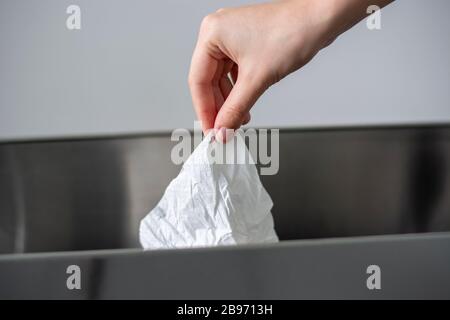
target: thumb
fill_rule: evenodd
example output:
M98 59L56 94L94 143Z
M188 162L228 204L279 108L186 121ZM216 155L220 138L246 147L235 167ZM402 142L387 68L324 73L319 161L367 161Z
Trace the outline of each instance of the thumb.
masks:
M214 127L216 130L225 129L238 129L248 116L249 111L257 100L265 90L264 81L260 81L257 77L243 76L239 75L238 79L227 98L220 109L215 120Z

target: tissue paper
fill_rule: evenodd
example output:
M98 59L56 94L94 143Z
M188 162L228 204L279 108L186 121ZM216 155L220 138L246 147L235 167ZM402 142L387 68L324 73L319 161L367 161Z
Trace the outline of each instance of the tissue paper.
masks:
M212 246L251 243L277 242L271 210L273 203L260 181L256 167L242 137L238 133L233 139L234 150L226 149L225 160L221 164L211 156L223 150L225 145L215 141L213 133L209 133L203 140L184 164L180 173L168 186L162 198L155 208L140 222L140 242L145 249L175 248Z

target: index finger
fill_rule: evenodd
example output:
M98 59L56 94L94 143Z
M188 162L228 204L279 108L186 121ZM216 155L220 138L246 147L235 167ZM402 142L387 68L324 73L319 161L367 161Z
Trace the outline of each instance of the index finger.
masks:
M214 127L214 123L217 112L215 104L215 98L213 88L213 81L219 65L219 61L212 56L208 51L206 45L198 42L194 51L192 58L189 76L189 85L193 103L198 118L201 122L202 129L205 133L210 129Z

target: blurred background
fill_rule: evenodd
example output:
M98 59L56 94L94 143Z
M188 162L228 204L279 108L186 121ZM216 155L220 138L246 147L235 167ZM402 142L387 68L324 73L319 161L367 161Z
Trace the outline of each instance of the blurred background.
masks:
M253 1L183 0L156 1L134 0L129 1L83 0L10 1L0 0L0 140L101 135L143 132L159 132L181 127L192 128L194 116L186 79L201 17L222 7L246 4ZM448 36L450 4L448 0L408 0L396 1L382 11L381 30L368 30L364 21L340 37L337 41L317 55L311 63L266 92L252 112L252 126L269 127L304 127L348 125L446 123L450 122L450 64L449 60L450 40ZM72 3L81 7L81 30L67 30L66 25L66 9Z

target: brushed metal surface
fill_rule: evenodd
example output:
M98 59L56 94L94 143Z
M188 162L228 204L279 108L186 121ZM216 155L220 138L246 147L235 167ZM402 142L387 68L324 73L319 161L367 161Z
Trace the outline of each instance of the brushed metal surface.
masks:
M0 299L226 299L450 299L450 232L443 233L328 239L287 241L274 244L193 249L146 251L133 249L89 252L47 253L0 256ZM366 285L368 265L377 264L381 270L381 290L369 290ZM69 290L65 284L69 275L65 272L70 265L79 265L81 286L80 290Z
M281 239L296 239L425 232L450 230L450 126L431 127L323 129L319 130L282 130L280 134L280 167L278 175L261 177L274 202L273 212L276 229ZM138 222L157 203L171 179L176 176L180 168L170 162L170 151L175 142L171 142L168 134L68 140L0 143L0 253L12 253L129 248L138 247Z

